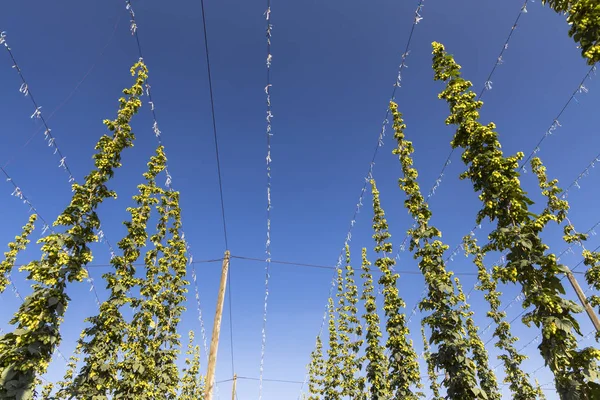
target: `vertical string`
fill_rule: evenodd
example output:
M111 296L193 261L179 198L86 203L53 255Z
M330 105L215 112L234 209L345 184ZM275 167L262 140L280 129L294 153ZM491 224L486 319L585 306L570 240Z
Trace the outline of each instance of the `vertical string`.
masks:
M265 273L265 289L263 319L261 335L261 349L259 373L259 392L258 399L262 400L263 379L265 351L266 347L266 333L267 313L269 290L270 267L271 263L271 211L272 207L271 196L271 153L272 121L273 115L271 105L271 68L272 64L271 41L272 32L271 15L271 1L267 0L267 8L264 14L266 22L266 41L267 45L266 68L266 84L265 88L266 102L266 138L267 146L266 165L267 187L267 220L265 250L266 254Z

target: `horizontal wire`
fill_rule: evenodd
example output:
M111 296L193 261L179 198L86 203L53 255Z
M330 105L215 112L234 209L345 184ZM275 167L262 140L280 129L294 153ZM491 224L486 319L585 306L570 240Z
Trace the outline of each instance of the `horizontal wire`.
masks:
M220 262L224 259L222 258L218 258L220 259L197 260L192 261L191 264L213 263ZM85 267L91 268L90 267L102 268L103 267L110 267L114 265L110 264L106 264L102 263L104 264L89 264ZM147 264L142 263L135 263L130 265L135 266L143 266ZM19 267L27 265L28 264L15 264L15 266Z
M290 261L272 260L271 263L273 264L277 264L295 266L312 268L332 270L336 270L338 268L335 266L331 266L314 264L295 262ZM231 258L249 261L264 261L264 259L251 257L239 256L232 255ZM405 274L414 275L419 275L423 274L419 271L396 270L396 272ZM455 273L455 275L477 276L477 273L461 272L459 273ZM353 268L354 271L361 271L361 268Z
M294 384L303 384L303 381L294 380L274 379L269 379L263 378L262 381L265 382L287 383ZM236 379L239 380L245 380L258 381L261 379L260 378L237 376ZM223 383L230 382L234 380L233 378L229 378L229 379L220 380L215 383Z

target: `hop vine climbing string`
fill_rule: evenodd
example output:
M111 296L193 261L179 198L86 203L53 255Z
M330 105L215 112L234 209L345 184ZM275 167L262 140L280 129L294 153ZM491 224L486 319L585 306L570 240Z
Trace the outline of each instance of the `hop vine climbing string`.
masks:
M29 213L32 215L36 215L43 223L45 227L49 226L45 219L43 219L33 204L29 200L18 185L15 182L8 173L4 167L0 167L0 171L5 175L6 181L10 183L13 187L11 195L22 201L26 205L29 207ZM23 302L23 298L18 289L14 283L10 278L10 270L5 272L6 278L13 294Z
M30 99L35 109L34 113L31 116L32 119L39 119L42 123L44 131L44 140L53 151L59 158L59 168L63 169L68 176L68 183L71 184L77 183L66 160L66 157L60 148L56 139L52 134L46 118L41 111L42 107L36 101L30 87L25 78L21 68L15 59L14 54L6 39L6 32L0 33L0 45L4 46L13 64L13 67L17 72L22 83L18 91ZM115 255L114 249L102 229L100 225L97 231L98 238L101 242L105 243L109 250L111 258ZM91 287L90 290L94 292L98 306L99 302L93 278L89 274L87 280ZM48 231L50 225L45 222L41 233L44 234ZM21 189L15 186L15 195L19 195ZM2 168L3 173L9 178L5 169Z
M585 94L590 91L585 85L588 80L595 74L596 67L592 66L565 103L553 121L550 126L542 136L530 154L528 160L535 155L540 152L542 143L561 126L559 120L568 108L576 99L576 94ZM571 184L566 189L561 197L563 200L567 197L570 190L574 187L579 187L581 180L587 176L600 160L600 154L595 156ZM452 251L447 257L446 262L452 262L460 254L463 249L463 244L459 243L454 247ZM469 235L473 236L476 230L481 229L481 224L477 224L470 230ZM411 317L416 313L417 301L411 312ZM518 170L526 172L524 161ZM467 298L475 288L474 284L467 293ZM502 253L501 259L507 254L508 250ZM399 252L405 248L402 245ZM485 92L481 91L480 96ZM407 239L408 235L404 241L404 243ZM502 259L498 262L503 262ZM436 185L438 184L436 180Z
M383 146L383 138L385 137L386 127L388 123L389 109L386 108L386 111L373 155L370 162L368 171L364 179L364 183L360 193L348 231L345 238L343 247L335 267L335 272L339 269L342 263L344 253L352 238L352 232L359 213L363 205L363 200L369 184L373 176L373 172L375 161L379 151L379 148ZM402 85L402 72L407 66L406 61L410 51L410 47L416 26L423 20L422 11L425 2L421 0L418 3L405 49L402 54L396 78L390 98L390 101L395 100L397 89ZM327 318L327 312L328 308L326 304L317 338L320 338ZM329 290L328 298L331 298L333 291L336 286L336 272L332 278ZM300 391L299 399L301 397L309 375L307 371Z
M517 16L494 64L487 77L481 90L478 95L478 99L481 99L486 91L492 90L493 83L492 79L498 67L503 64L504 60L503 58L504 54L508 48L514 33L523 14L527 13L527 5L530 0L525 0L521 7ZM427 203L433 197L440 186L445 175L446 169L450 166L455 149L451 149L443 164L431 189L429 190L425 200ZM427 291L423 290L420 296L420 300L416 302L411 311L408 318L408 322L411 322L413 317L417 314L418 303L424 299ZM446 262L453 261L462 249L462 244L456 246L446 260ZM400 259L400 253L405 251L409 235L407 234L402 241L397 251L396 258ZM467 295L467 299L475 287L474 285ZM480 226L478 225L471 229L471 233ZM413 228L417 225L414 223Z
M134 137L129 123L141 106L142 84L148 71L142 62L136 62L129 71L136 78L132 86L123 90L124 97L120 98L117 119L103 121L111 135L104 134L97 142L93 168L82 185L74 183L72 196L69 204L56 219L53 225L65 227L65 231L51 234L43 238L42 255L39 261L32 261L21 269L30 272L29 279L35 282L32 294L28 295L10 323L15 326L15 330L3 336L0 342L0 350L4 355L0 360L0 369L14 373L1 375L0 397L13 399L23 395L30 396L35 387L36 378L46 371L52 354L61 341L60 328L70 299L66 292L69 283L85 279L88 275L85 267L93 258L89 245L97 240L96 232L101 224L96 210L103 201L117 195L106 187L116 169L121 167L121 156L124 150L133 146ZM33 347L38 351L32 352Z
M259 390L258 399L262 400L264 364L266 345L266 331L269 289L269 285L271 261L271 212L272 208L271 195L272 180L271 173L271 166L272 160L271 156L272 120L273 116L271 104L271 90L272 86L271 79L272 54L271 49L271 40L273 27L271 21L271 1L267 0L267 7L264 14L266 23L266 29L265 33L266 39L266 58L265 62L266 68L266 85L264 90L266 97L266 167L267 189L267 208L266 206L267 217L265 251L266 255L265 266L265 293L264 300L263 317L261 333L261 346L259 370Z
M539 349L554 374L558 391L562 395L569 393L577 396L590 391L592 383L583 376L573 375L580 368L594 368L598 354L584 355L578 351L574 332L578 332L578 324L575 318L578 308L575 302L563 298L564 289L555 276L565 269L557 264L555 255L545 253L548 247L539 236L548 221L563 222L568 205L563 201L557 201L556 196L560 191L556 186L556 179L550 182L537 171L540 189L548 201L543 213L538 215L528 212L528 206L533 203L525 193L518 178L517 166L525 155L521 152L507 158L501 149L494 123L484 125L479 122L479 113L482 103L474 101L474 94L470 91L471 83L462 78L459 66L440 43L433 42L433 67L436 81L442 81L446 84L439 97L447 102L451 112L446 123L458 126L451 145L463 149L462 159L467 169L461 176L470 180L483 205L477 216L477 223L487 219L498 224L489 236L490 242L485 246L488 251L503 251L511 247L507 265L494 271L498 280L520 284L525 297L525 301L536 309L527 315L527 322L532 323L542 330L543 336ZM544 296L536 295L536 287L544 287ZM540 159L532 159L532 166L535 171L534 160L540 165Z
M527 9L527 3L531 0L525 0L521 7L508 35L495 62L487 77L481 90L478 95L478 99L481 99L485 92L492 90L492 79L498 67L503 64L504 60L503 59L504 54L509 47L509 44L517 27L522 15L528 12ZM454 153L454 149L451 149L443 164L441 169L436 178L433 185L427 195L425 201L429 202L430 198L435 195L435 193L440 186L445 175L446 170L450 165ZM396 258L400 259L400 253L405 251L408 238L409 240L409 236L407 233L402 241L397 252ZM416 304L415 307L411 313L411 318L416 311ZM417 225L413 224L413 228Z
M541 339L542 334L540 333L520 348L519 347L519 352L520 352L531 345L539 343L540 337ZM579 342L581 342L585 341L589 339L594 335L596 331L592 330L580 338ZM544 364L532 371L531 374L533 376L542 369L547 367L548 366ZM496 365L491 369L495 370L501 366L503 364L498 364Z
M193 257L192 250L186 237L182 221L181 226L182 238L185 243L188 259L188 263L191 267L193 284L199 323L201 327L201 335L206 357L208 357L209 351L207 342L207 336L203 317L197 278L197 273ZM155 102L152 96L152 92L150 82L146 78L145 85L145 90L150 108L153 122L152 129L158 144L164 148L164 144L162 140L162 133L158 125ZM130 32L135 39L138 52L140 59L143 59L143 54L141 44L138 33L138 25L136 19L136 15L130 0L125 0L125 5L130 17ZM165 176L166 174L165 186L169 191L173 191L173 179L167 165L169 164L165 163ZM227 248L227 234L222 196L222 188L221 191L221 199L223 222L223 226L226 246ZM217 156L218 154L218 146L216 140L216 130L215 132L215 143L217 147ZM220 175L220 166L219 169L219 182L221 182ZM214 123L214 107L213 109L213 125ZM218 393L218 385L216 389Z
M379 150L383 145L383 140L385 136L390 111L386 105L386 110L377 141L368 169L367 173L364 178L364 183L361 189L347 233L335 268L339 269L342 264L345 251L351 240L354 227L359 213L363 205L364 197L370 181L373 177L373 171ZM403 78L402 73L407 66L406 62L410 53L411 46L416 26L423 20L422 11L424 7L425 0L419 0L413 16L413 20L410 31L404 51L401 56L401 59L389 101L395 101L397 90L401 87ZM326 304L317 337L321 336L327 317L327 309L328 305ZM333 291L336 286L337 272L335 272L332 278L329 290L328 299L332 297ZM309 375L307 373L300 389L299 399L301 397Z
M505 305L502 311L504 312L513 306L514 304L523 300L523 294L518 294ZM561 251L557 256L557 263L561 260L562 256L568 253L572 253L572 249L575 245L575 243L570 243L568 247ZM598 221L589 229L584 234L593 234L596 227L600 226L600 221ZM506 255L504 254L498 259L494 265L503 265L506 261ZM482 333L486 333L491 327L493 323L489 323L482 331ZM570 270L573 272L577 267L583 263L583 260ZM522 313L517 316L517 318L525 313L527 311L522 311ZM475 289L474 285L470 293ZM486 342L486 344L489 343L491 339Z
M588 176L590 172L600 160L600 155L598 155L586 166L582 172L578 175L561 195L559 199L563 200L567 198L571 189L575 187L580 188L580 183L582 179ZM569 244L569 246L558 254L557 261L559 261L564 254L568 252L572 252L572 248L579 243L575 241ZM505 311L515 303L521 301L523 298L522 294L517 294L512 300L508 302L503 311ZM506 262L506 256L509 251L505 251L493 265L504 265ZM593 234L596 227L600 225L600 221L599 221L584 233L586 235ZM490 322L482 332L485 333L492 325ZM467 297L472 293L476 285L474 285L470 290ZM474 237L474 231L471 231L469 235ZM569 224L574 225L567 219Z
M569 253L573 253L572 249L576 244L583 248L584 255L587 250L581 240L574 240L568 243L570 244L556 257L558 263L564 254ZM521 293L513 298L510 302L505 305L503 312L510 308L516 303L521 301L525 298ZM600 221L598 221L582 235L584 236L595 235L595 228L600 225ZM569 270L572 273L576 271L586 260L585 257ZM529 309L524 309L510 321L511 324L525 314ZM505 262L505 256L504 254L496 264ZM585 294L594 289L591 285L590 285L584 293ZM481 332L483 333L487 332L490 328L492 324L490 324ZM574 229L574 226L566 216L567 223ZM492 336L485 344L489 344L493 340ZM600 247L599 246L592 250L592 253L596 252ZM561 282L565 279L566 275L563 275L560 279ZM536 337L539 338L541 334Z
M67 158L59 146L55 136L51 133L52 129L48 125L49 118L46 118L42 112L42 106L37 103L29 85L25 78L22 70L17 62L13 52L6 39L6 32L0 32L0 45L4 46L13 64L12 68L16 70L21 81L19 92L30 99L35 109L30 118L41 121L44 131L44 138L49 148L53 150L53 154L57 155L59 160L59 168L63 169L68 176L68 183L72 184L76 182L72 172L67 162ZM98 236L100 240L108 246L111 256L114 257L114 249L108 240L100 227L98 231ZM43 231L47 230L47 224Z
M527 172L526 165L531 158L541 151L541 146L544 141L555 132L558 128L562 127L559 120L572 102L577 102L576 97L577 94L585 94L589 92L589 89L584 85L596 73L596 66L592 66L556 116L553 120L549 127L541 137L534 148L519 168L519 171ZM458 244L453 250L449 258L452 260L458 255L462 248L462 244ZM596 161L592 161L589 166L581 173L584 175L588 173L590 169L595 166ZM481 228L481 224L477 224L471 231ZM574 185L578 185L578 179L572 184ZM597 160L598 156L593 159Z
M5 177L7 182L11 184L14 190L11 195L22 201L22 203L26 205L30 214L35 214L43 224L41 232L42 237L48 231L53 234L56 233L51 228L52 225L43 218L36 207L31 202L20 187L8 173L4 167L0 167L0 169ZM96 288L93 279L86 268L84 268L88 276L87 281L90 286L90 290L94 295L96 304L99 306L100 302ZM22 300L23 298L12 281L11 280L10 284L15 296Z

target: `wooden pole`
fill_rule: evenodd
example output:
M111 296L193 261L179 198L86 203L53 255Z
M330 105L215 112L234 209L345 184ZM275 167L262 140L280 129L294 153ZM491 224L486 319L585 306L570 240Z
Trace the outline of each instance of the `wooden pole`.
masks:
M226 287L229 266L230 256L230 252L226 249L224 256L222 266L222 273L218 295L217 303L210 348L206 381L207 383L206 400L212 400L214 386L215 372L219 339L222 316Z
M600 321L594 310L587 300L580 286L571 271L568 271L566 274L581 303L584 307L584 308L596 330L596 332L600 332Z
M232 396L232 400L236 400L236 388L237 376L238 375L234 374L233 381Z

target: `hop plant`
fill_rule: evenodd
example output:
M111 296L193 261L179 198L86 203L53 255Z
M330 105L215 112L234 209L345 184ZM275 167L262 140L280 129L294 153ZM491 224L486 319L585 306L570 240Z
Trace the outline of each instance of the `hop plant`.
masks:
M425 331L425 322L423 319L421 322L421 335L423 343L424 349L423 353L423 357L426 362L427 368L427 374L429 378L430 382L430 388L432 391L432 400L441 400L442 398L440 395L440 386L438 382L438 378L435 365L431 357L431 349Z
M475 100L475 93L470 90L472 84L461 77L460 67L439 43L433 43L433 67L436 79L446 82L446 87L438 96L449 104L451 114L445 121L458 126L452 142L453 148L463 148L462 159L467 168L460 178L470 180L483 205L477 216L478 223L486 218L497 225L490 235L486 250L503 251L508 250L507 263L504 267L495 267L494 274L504 282L517 282L521 285L524 296L523 307L533 306L533 310L525 314L522 320L528 326L534 324L542 330L540 352L553 373L559 395L582 399L594 390L594 383L587 379L574 379L578 370L594 371L596 362L592 357L582 357L578 351L575 333L581 334L574 314L581 312L581 307L562 296L565 292L558 275L567 272L566 267L559 265L554 254L547 252L548 246L544 244L540 235L547 220L558 220L563 203L553 203L538 217L527 209L533 204L521 187L517 167L524 154L520 153L510 157L504 157L494 124L482 125L479 121L479 110L483 103Z
M108 299L100 305L99 314L86 320L91 324L83 332L79 343L85 356L82 368L66 390L90 398L106 398L114 393L119 381L118 370L119 355L123 350L123 342L130 326L122 314L122 308L131 306L133 299L128 292L139 282L135 277L136 269L133 264L139 259L142 248L146 246L148 238L147 224L150 218L152 209L159 201L157 197L162 191L156 184L156 176L165 169L166 161L163 148L159 147L148 163L148 169L143 175L147 182L138 186L138 194L133 197L138 207L129 207L130 219L124 223L127 229L127 234L117 245L123 254L113 257L110 262L115 271L104 274L110 294Z
M418 399L424 395L420 392L413 390L413 386L418 389L422 387L420 380L419 366L413 344L409 338L410 332L406 324L406 315L400 311L406 306L399 294L397 284L398 274L392 271L395 260L387 256L392 250L392 245L389 241L391 235L388 231L388 226L381 203L375 180L371 179L374 215L373 222L374 238L376 243L375 251L382 255L376 259L376 265L382 273L379 283L383 288L384 302L384 309L386 320L386 329L388 336L386 347L389 352L388 369L387 374L391 393L394 398L411 399Z
M367 251L364 247L362 250L362 272L361 276L364 282L361 299L364 304L365 312L362 317L364 319L366 347L365 349L366 369L366 381L368 386L368 390L371 399L387 399L390 395L389 381L386 376L387 368L387 359L384 353L384 348L380 342L382 336L379 317L375 298L372 273L370 267L371 264L367 258Z
M413 166L412 154L414 150L412 143L405 138L404 130L406 126L396 103L390 102L390 110L393 116L394 137L398 145L393 151L399 158L403 176L399 180L399 186L406 196L405 206L416 222L415 227L408 230L408 234L411 238L410 250L416 250L413 257L419 260L419 267L426 281L427 295L419 304L420 310L432 312L423 319L431 331L430 343L437 347L431 354L431 361L436 369L444 373L445 377L442 383L445 387L449 398L456 399L486 399L487 395L478 385L476 374L476 365L468 356L471 343L467 337L465 316L460 309L460 297L456 294L451 272L447 272L443 256L448 247L440 240L441 232L428 224L432 214L416 180L418 173ZM486 382L487 388L490 392L494 391L492 382Z
M158 218L157 231L149 238L154 247L147 252L144 258L146 270L145 277L137 279L140 297L132 300L131 305L136 311L128 327L123 343L123 361L119 363L118 370L121 377L115 391L114 399L153 399L157 398L176 399L179 376L176 360L180 351L180 342L177 328L182 312L186 309L183 305L188 283L185 279L187 262L185 242L181 236L181 211L179 205L179 193L169 190L159 189Z
M10 284L9 276L15 264L18 253L25 250L26 246L30 243L29 237L34 229L34 225L37 218L37 214L32 214L29 218L28 223L24 226L20 235L15 237L15 241L8 244L9 251L4 253L5 259L0 264L0 293L4 292L8 284Z
M323 349L321 337L317 335L315 348L311 354L311 361L309 365L309 376L308 380L309 394L306 400L319 400L320 396L324 394L324 383L323 381L325 373L325 369L323 357Z
M464 246L466 253L474 255L473 263L477 266L479 283L476 288L485 292L484 297L490 306L490 310L487 314L497 326L494 331L494 335L498 340L496 346L504 353L499 356L503 363L505 372L505 377L504 382L508 384L511 391L512 395L515 400L534 400L544 395L540 389L534 387L530 382L530 376L522 368L522 363L527 357L521 354L514 345L518 340L511 332L510 325L506 318L506 312L500 310L501 301L500 300L501 294L497 289L497 282L487 270L483 262L484 258L484 253L474 237L468 235L463 238Z
M338 323L337 327L340 341L341 392L342 398L346 398L357 399L364 394L365 385L365 381L364 377L358 377L362 363L362 358L358 354L363 343L362 336L362 327L357 316L358 290L354 280L354 271L351 265L350 252L348 244L346 247L346 266L343 275L340 269L337 277L338 293L338 305L337 309L338 319Z
M326 399L337 400L341 400L342 371L340 367L341 355L341 348L336 324L335 309L331 296L328 300L329 347L327 351L327 359L325 360L323 382L323 394Z
M28 279L34 281L32 294L27 297L10 323L16 326L15 330L0 337L0 399L30 399L33 394L35 378L46 371L52 355L61 340L59 328L70 299L66 292L68 283L85 279L88 275L85 267L93 258L89 245L99 239L94 232L100 228L100 221L96 213L97 208L105 199L116 197L116 193L108 188L107 184L121 164L121 152L132 146L135 138L129 122L142 105L140 98L143 94L143 85L147 78L147 69L141 60L131 67L131 73L135 78L135 83L123 92L125 96L119 99L119 110L116 119L103 121L113 136L103 135L96 145L97 152L94 156L95 168L85 178L83 185L72 184L73 196L70 203L54 222L54 226L66 228L65 232L51 234L41 239L42 260L34 261L21 268L29 273Z
M462 315L465 319L466 327L473 360L476 366L479 384L489 400L500 400L501 397L496 376L492 369L489 366L489 357L485 345L479 336L478 329L472 317L474 313L470 310L470 306L464 293L459 279L455 277L454 279L458 294L459 301L462 303L460 307Z
M568 13L567 21L570 25L569 34L579 45L583 57L586 58L589 65L593 65L600 61L600 4L595 0L542 0L542 4L548 4L554 10L559 13Z
M194 340L194 332L189 330L189 339L188 348L186 354L185 366L182 371L182 377L180 381L180 393L178 399L181 400L190 400L203 399L205 392L205 385L204 378L200 372L200 347L193 344Z

